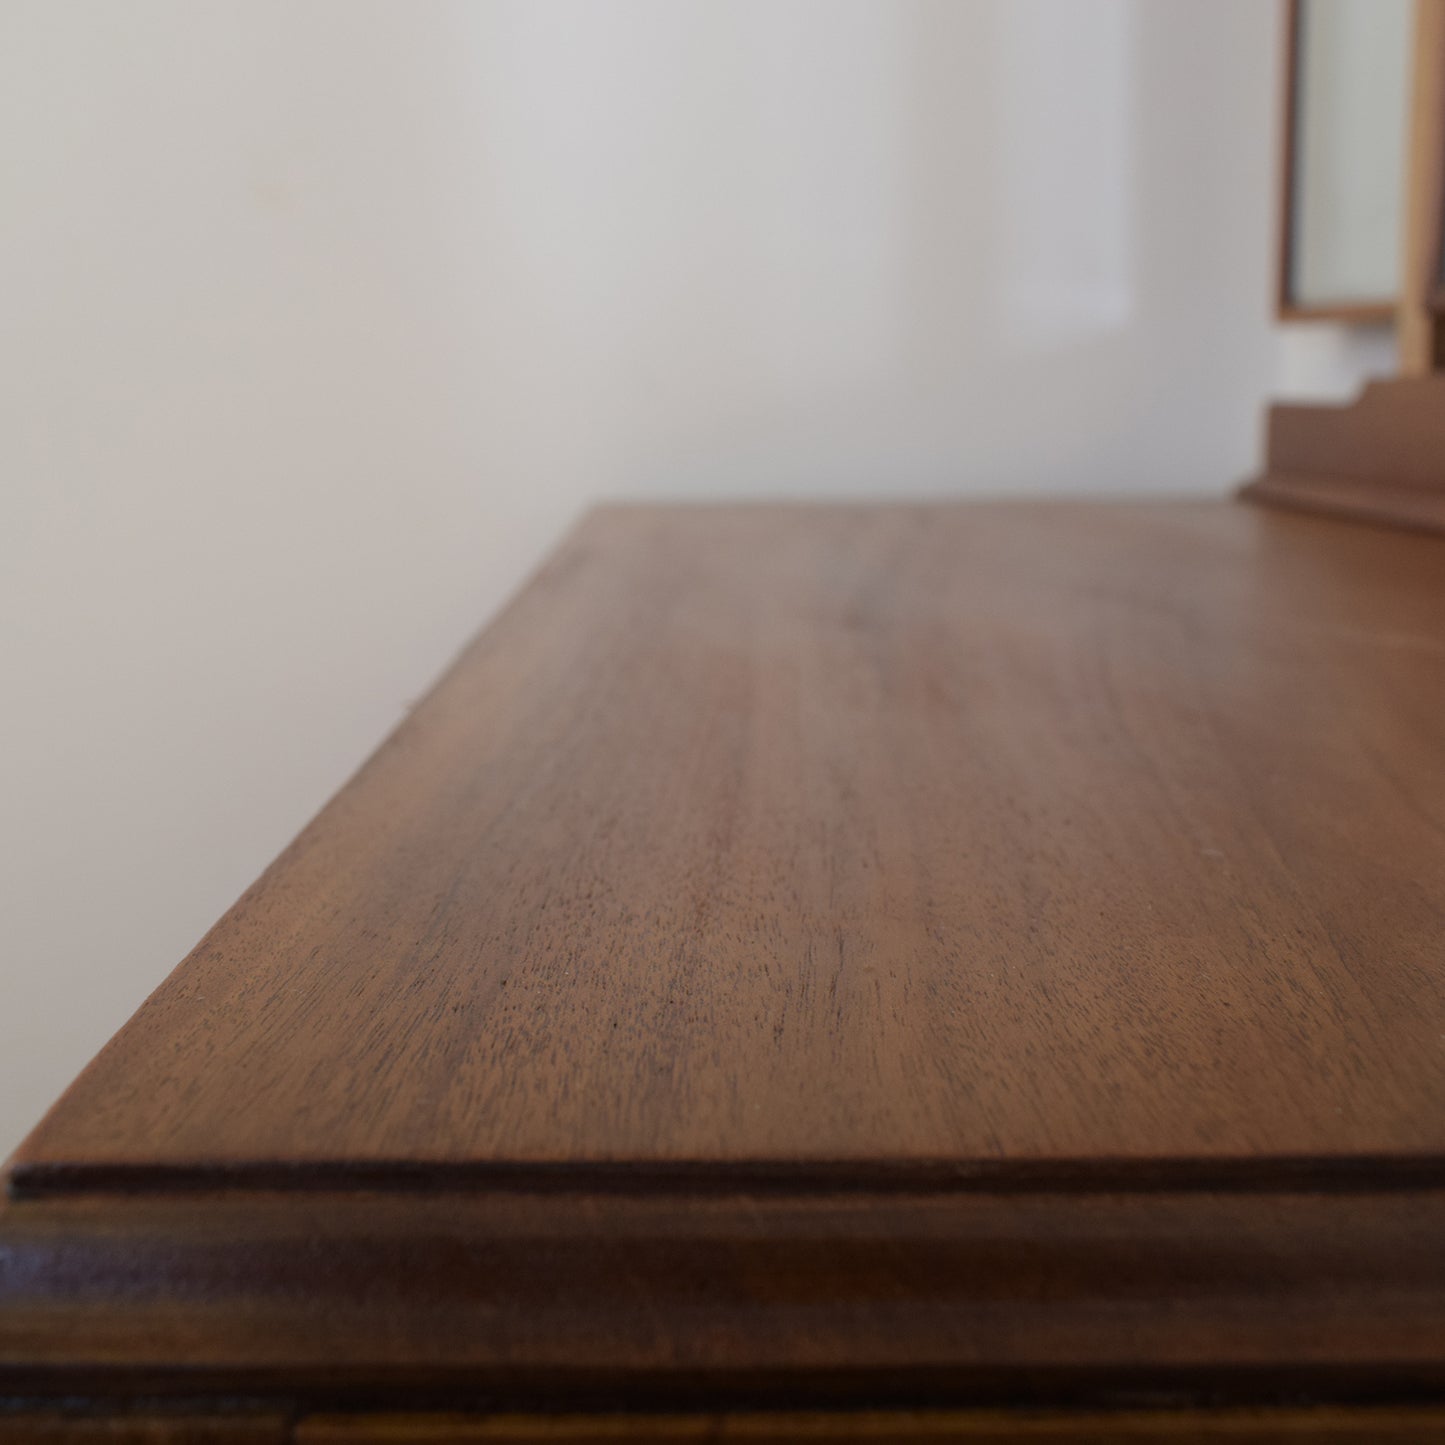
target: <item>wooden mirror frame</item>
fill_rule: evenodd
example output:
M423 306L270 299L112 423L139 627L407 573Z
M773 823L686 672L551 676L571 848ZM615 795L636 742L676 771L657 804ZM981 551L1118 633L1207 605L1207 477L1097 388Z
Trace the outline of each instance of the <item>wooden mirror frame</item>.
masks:
M1445 533L1445 0L1415 0L1410 135L1406 174L1402 292L1398 314L1401 376L1367 385L1357 401L1347 406L1278 404L1269 408L1264 472L1244 487L1242 496L1264 503Z
M1299 201L1301 118L1304 12L1306 0L1284 0L1283 71L1275 300L1276 317L1282 321L1332 321L1353 324L1389 325L1396 321L1400 300L1398 285L1386 295L1328 302L1309 302L1299 298L1295 283L1298 243L1301 220Z

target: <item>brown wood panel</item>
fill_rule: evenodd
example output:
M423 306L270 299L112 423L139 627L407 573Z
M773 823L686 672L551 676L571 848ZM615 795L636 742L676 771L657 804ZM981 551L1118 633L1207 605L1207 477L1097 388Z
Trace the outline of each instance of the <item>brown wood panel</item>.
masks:
M1030 1441L1070 1445L1189 1445L1193 1442L1218 1442L1222 1445L1302 1445L1309 1440L1326 1445L1418 1445L1445 1440L1445 1411L1299 1409L1287 1411L1128 1411L1061 1415L1029 1412L861 1412L854 1414L767 1413L701 1416L428 1417L419 1415L366 1418L328 1415L300 1422L296 1445L489 1445L594 1445L633 1440L649 1445L685 1445L707 1441L771 1445L805 1440L816 1445L863 1441L973 1445L1002 1445Z
M292 1438L290 1419L282 1415L245 1413L204 1413L110 1412L81 1409L34 1411L24 1410L8 1411L0 1407L0 1441L5 1445L107 1445L286 1445Z
M882 1179L1055 1180L1063 1184L1436 1178L1445 1142L1445 557L1440 542L1223 504L610 508L594 514L365 767L104 1050L17 1155L17 1191L196 1181L413 1183L486 1178L764 1178L854 1187Z
M1273 406L1269 413L1265 463L1269 471L1355 480L1397 488L1413 488L1435 495L1445 493L1445 375L1370 382L1354 402L1344 405L1286 403Z
M1347 518L1436 532L1445 531L1445 378L1445 374L1370 383L1355 402L1346 405L1278 404L1269 409L1265 471L1243 490L1249 500Z

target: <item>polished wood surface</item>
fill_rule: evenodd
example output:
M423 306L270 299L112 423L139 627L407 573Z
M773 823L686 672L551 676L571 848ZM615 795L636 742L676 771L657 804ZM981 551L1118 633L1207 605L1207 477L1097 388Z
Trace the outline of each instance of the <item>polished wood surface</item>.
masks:
M1445 557L1439 542L1217 504L619 508L594 513L368 764L105 1049L19 1153L11 1177L17 1192L216 1182L433 1183L470 1179L751 1177L849 1185L946 1177L1100 1187L1147 1182L1445 1176Z
M1445 1376L1445 540L1225 502L1102 504L609 508L591 515L375 756L106 1048L11 1162L0 1231L0 1438L198 1439L691 1439L1437 1439Z

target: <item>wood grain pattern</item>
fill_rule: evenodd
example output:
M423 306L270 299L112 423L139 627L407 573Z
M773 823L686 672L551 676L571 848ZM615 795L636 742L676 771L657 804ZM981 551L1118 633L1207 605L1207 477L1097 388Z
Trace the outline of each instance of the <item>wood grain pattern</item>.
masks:
M559 1417L431 1418L420 1416L361 1419L331 1416L301 1422L296 1445L460 1445L613 1445L624 1440L650 1445L692 1445L696 1442L743 1442L749 1445L775 1445L802 1440L817 1445L882 1440L900 1445L1011 1445L1032 1441L1048 1445L1185 1445L1212 1441L1220 1445L1287 1445L1316 1440L1324 1445L1421 1445L1445 1439L1445 1412L1384 1410L1292 1410L1288 1411L1137 1411L1062 1415L1027 1412L861 1412L846 1414L744 1414L704 1416Z
M0 1218L0 1395L116 1397L207 1393L288 1400L298 1408L484 1398L494 1408L619 1407L991 1403L1416 1402L1445 1396L1445 1191L1405 1189L1373 1193L892 1194L762 1194L739 1189L721 1196L514 1194L506 1191L95 1195L13 1202Z
M1128 1182L1438 1179L1445 1143L1445 554L1439 542L1220 504L610 509L591 515L541 574L87 1070L16 1156L16 1192L193 1182L432 1183L480 1179L767 1178L832 1186L942 1177L1116 1188Z
M1445 683L1445 541L1229 504L605 509L591 517L377 754L118 1035L20 1151L0 1213L0 1399L29 1402L28 1430L136 1428L291 1427L300 1441L650 1438L1429 1440L1445 1388Z
M68 1410L7 1411L0 1407L0 1441L5 1445L285 1445L293 1439L291 1421L283 1415L229 1412L190 1413L130 1411L104 1413L73 1406Z

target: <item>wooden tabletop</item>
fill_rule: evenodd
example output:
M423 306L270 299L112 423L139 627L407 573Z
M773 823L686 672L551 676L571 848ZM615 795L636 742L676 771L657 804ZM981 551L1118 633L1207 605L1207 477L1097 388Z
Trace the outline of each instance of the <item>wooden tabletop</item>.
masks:
M0 1226L0 1392L166 1390L326 1401L376 1390L593 1400L756 1399L1109 1399L1147 1388L1214 1399L1445 1399L1445 539L1215 502L609 508L592 513L375 755L106 1047L12 1159Z
M77 1188L149 1175L215 1181L239 1171L380 1179L584 1169L859 1178L964 1175L1115 1180L1138 1173L1329 1175L1354 1169L1445 1170L1445 544L1225 504L609 508L592 515L375 756L141 1009L24 1146L13 1165L17 1189Z

